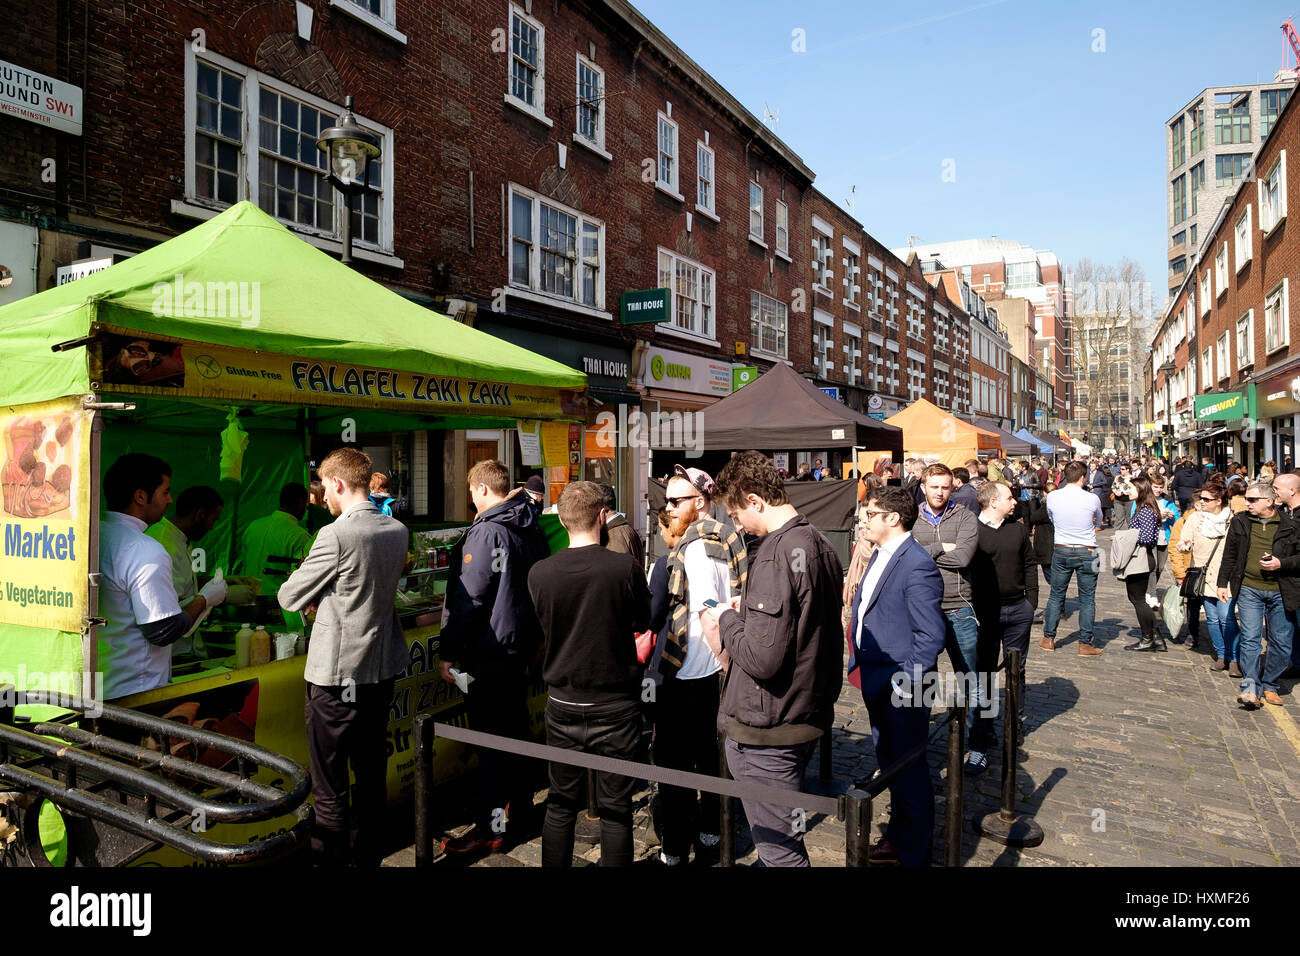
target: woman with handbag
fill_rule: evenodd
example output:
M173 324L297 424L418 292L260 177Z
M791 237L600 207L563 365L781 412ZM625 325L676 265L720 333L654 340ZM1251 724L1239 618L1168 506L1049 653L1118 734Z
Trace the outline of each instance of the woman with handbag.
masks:
M1126 650L1149 652L1168 651L1162 636L1157 645L1157 633L1153 606L1147 600L1147 589L1150 576L1156 565L1155 549L1160 530L1161 518L1161 505L1152 490L1152 483L1143 476L1133 480L1138 493L1133 514L1130 520L1130 528L1138 530L1137 547L1124 574L1127 595L1136 613L1141 632L1140 641L1125 646Z
M1197 642L1202 608L1202 589L1199 585L1185 584L1187 574L1192 565L1192 556L1190 550L1184 551L1181 547L1181 534L1184 526L1193 513L1199 510L1199 489L1188 502L1188 507L1174 524L1170 534L1170 546L1168 550L1168 566L1181 595L1185 601L1186 623L1188 634L1186 645L1189 650L1194 650ZM1171 640L1175 643L1184 643L1180 636L1170 633Z
M1183 527L1178 546L1182 551L1190 553L1191 565L1184 579L1184 594L1199 588L1214 654L1211 671L1229 670L1230 676L1239 676L1241 672L1237 662L1238 629L1235 618L1235 600L1225 601L1219 599L1216 584L1229 522L1233 511L1227 506L1228 492L1223 481L1211 479L1198 491L1199 511L1190 514Z

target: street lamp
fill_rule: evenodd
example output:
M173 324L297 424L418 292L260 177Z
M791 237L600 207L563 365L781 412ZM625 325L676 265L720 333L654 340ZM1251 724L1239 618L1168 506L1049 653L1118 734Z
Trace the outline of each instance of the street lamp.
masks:
M1171 377L1177 366L1172 360L1168 360L1157 370L1164 375L1166 382L1166 425L1169 437L1164 450L1172 462L1172 455L1168 455L1169 449L1173 444L1173 433L1171 390Z
M348 266L351 262L353 197L370 191L367 185L370 162L381 155L380 137L361 128L356 122L352 112L353 96L345 96L344 111L335 125L322 131L317 142L318 149L326 153L329 160L329 172L326 178L345 198L345 213L343 221L341 262Z

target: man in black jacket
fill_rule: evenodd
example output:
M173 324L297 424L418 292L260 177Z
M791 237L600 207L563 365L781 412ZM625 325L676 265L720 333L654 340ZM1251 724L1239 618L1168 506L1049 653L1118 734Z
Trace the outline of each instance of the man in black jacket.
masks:
M703 613L705 638L718 655L725 650L731 661L718 714L718 729L726 734L726 759L734 779L797 791L817 740L830 729L833 707L842 687L841 666L844 639L841 624L843 569L829 541L793 508L771 460L755 451L733 457L719 475L715 491L738 528L762 538L752 560L742 597ZM801 828L793 825L789 808L743 800L743 807L763 866L809 866Z
M605 499L597 483L583 481L567 484L558 501L559 518L569 535L569 548L536 563L528 574L528 585L547 644L543 672L549 696L545 715L548 745L627 760L635 760L640 734L641 669L636 656L635 633L646 628L650 620L650 598L643 570L627 553L609 553L599 543ZM570 764L552 763L542 850L542 866L572 866L576 816L583 803L586 771ZM627 866L633 862L632 801L634 778L600 772L596 778L596 801L600 811L601 866Z
M970 566L971 582L980 629L979 671L982 678L996 668L999 645L1006 650L1020 650L1020 676L1022 689L1034 615L1038 602L1037 559L1026 526L1012 518L1017 504L1007 485L1001 482L987 482L978 493L980 507L978 548ZM980 773L988 766L985 754L973 750L968 758L966 772ZM1017 724L1023 720L1024 697L1022 693ZM991 724L992 718L980 715L976 721ZM991 725L988 732L981 737L993 737Z
M472 730L525 739L530 733L526 697L526 669L541 644L541 631L528 590L528 571L550 552L534 505L521 487L510 494L509 472L503 462L491 460L476 463L466 476L477 516L464 537L452 551L439 650L443 680L454 683L450 668L457 667L475 680L466 694L466 706ZM528 783L529 764L499 751L485 749L480 753L479 793L474 830L442 844L445 852L456 854L504 851L507 804L516 833L529 827L533 795Z
M1098 497L1103 514L1103 527L1110 527L1112 523L1113 498L1111 494L1112 476L1100 460L1095 460L1089 481L1093 493Z
M1179 462L1178 467L1169 484L1170 495L1175 498L1181 512L1186 513L1191 507L1193 498L1204 484L1204 476L1195 468L1190 460L1185 459Z
M1236 598L1240 626L1239 661L1242 672L1239 701L1247 710L1253 710L1263 701L1281 707L1277 678L1290 666L1293 627L1286 612L1300 606L1300 548L1295 521L1275 510L1273 487L1264 483L1251 484L1245 494L1249 510L1234 515L1228 527L1217 582L1219 600L1226 602ZM1265 618L1268 625L1268 654L1260 655Z

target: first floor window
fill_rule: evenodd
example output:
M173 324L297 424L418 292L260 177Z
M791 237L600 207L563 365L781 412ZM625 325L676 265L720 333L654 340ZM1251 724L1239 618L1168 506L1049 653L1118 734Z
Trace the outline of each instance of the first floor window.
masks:
M540 23L529 18L521 10L511 7L511 60L510 93L517 100L540 111L544 109L542 60L543 56L543 29Z
M788 310L785 304L756 291L751 291L751 333L754 348L787 358L787 328Z
M714 195L714 151L702 143L697 143L697 206L703 210L716 214Z
M1237 325L1237 352L1239 368L1252 364L1254 359L1253 352L1253 309L1249 311L1239 319Z
M673 193L677 192L678 175L677 162L677 124L661 112L658 116L658 183Z
M702 265L661 249L658 258L659 286L673 290L673 327L704 338L712 339L714 334L714 300L715 274Z
M1218 371L1218 375L1220 380L1228 378L1230 374L1230 368L1229 335L1226 331L1221 334L1216 343L1216 359Z
M511 191L511 251L510 274L512 284L597 309L603 308L603 224L515 185Z
M776 204L776 251L788 255L789 249L789 236L788 207L785 202L778 200Z
M316 146L320 131L333 125L342 108L207 50L199 55L187 43L185 56L193 61L186 93L190 164L186 171L186 199L207 206L222 206L253 197L262 209L290 227L320 236L338 236L342 229L343 205L335 202L335 191L324 176L328 169L328 155ZM356 116L358 124L381 138L381 158L368 164L365 182L368 189L354 204L351 226L357 243L383 249L391 248L390 176L393 151L392 131Z

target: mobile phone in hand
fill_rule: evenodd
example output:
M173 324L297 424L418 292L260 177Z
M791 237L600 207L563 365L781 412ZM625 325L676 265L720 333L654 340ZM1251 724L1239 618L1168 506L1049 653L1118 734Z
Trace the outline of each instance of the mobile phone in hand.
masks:
M703 603L704 606L708 608L715 608L719 606L717 601L713 599L706 599Z

